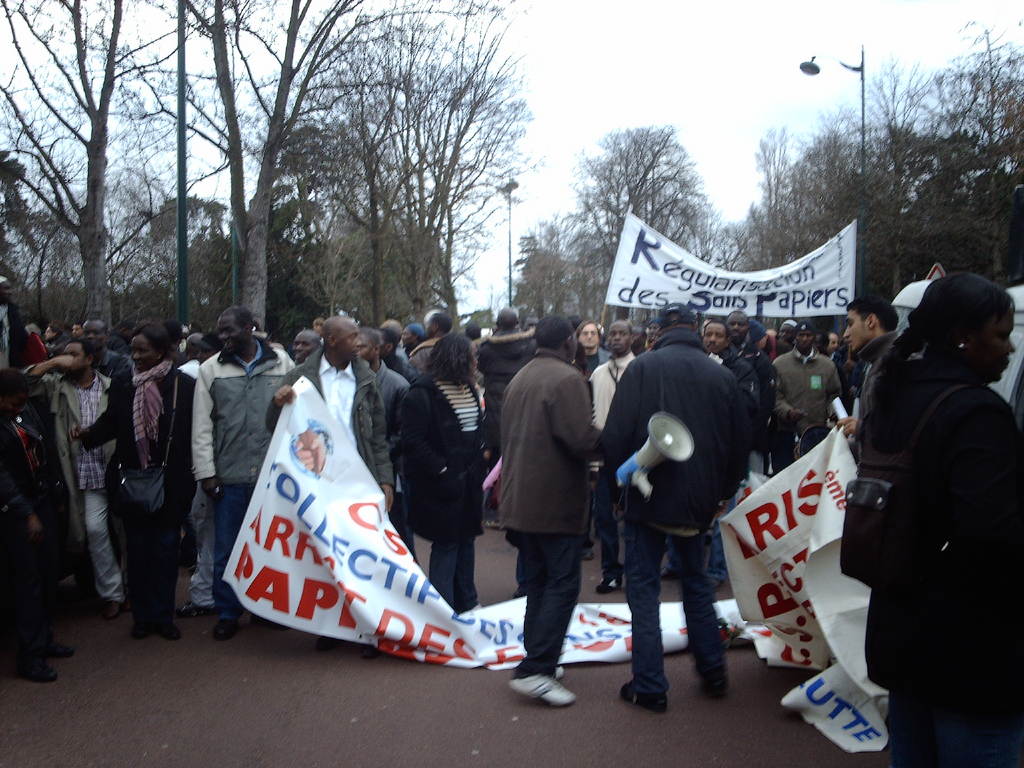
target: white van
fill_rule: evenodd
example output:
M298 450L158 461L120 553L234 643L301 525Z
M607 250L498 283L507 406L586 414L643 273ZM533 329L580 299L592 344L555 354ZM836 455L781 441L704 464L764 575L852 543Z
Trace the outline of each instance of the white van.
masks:
M1024 285L1009 288L1008 292L1015 303L1014 330L1011 337L1015 350L1010 359L1009 365L998 382L993 383L991 387L1010 403L1013 408L1018 427L1024 430ZM906 329L910 312L918 305L930 281L923 280L910 283L902 289L892 302L899 318L898 331Z

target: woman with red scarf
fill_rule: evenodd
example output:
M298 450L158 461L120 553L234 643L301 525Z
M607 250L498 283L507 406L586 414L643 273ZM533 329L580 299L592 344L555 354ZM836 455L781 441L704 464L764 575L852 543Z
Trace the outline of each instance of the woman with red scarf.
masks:
M163 324L151 323L138 328L132 336L131 352L134 368L130 386L113 384L110 391L108 408L91 427L79 433L85 447L93 447L116 439L115 451L107 470L107 488L115 489L111 501L113 510L124 518L127 542L129 589L134 621L131 635L138 640L155 633L169 640L180 639L180 630L173 622L181 523L190 509L195 486L191 473L191 433L194 380L174 369L172 340ZM128 502L120 491L122 471L164 467L164 504L154 514L146 514L139 505Z

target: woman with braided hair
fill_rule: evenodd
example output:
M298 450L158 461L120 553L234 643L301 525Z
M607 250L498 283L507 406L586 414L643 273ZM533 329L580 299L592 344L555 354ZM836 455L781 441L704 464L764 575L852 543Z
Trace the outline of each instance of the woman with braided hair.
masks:
M1024 617L1017 606L1024 587L1024 574L1019 565L1024 536L1022 445L1009 405L986 385L998 380L1012 352L1013 303L1006 291L981 276L963 273L933 281L910 317L910 324L881 363L875 405L866 420L864 438L880 453L893 454L913 445L912 477L903 488L913 488L911 551L904 552L912 567L906 581L872 591L867 626L866 653L869 678L890 690L891 766L1018 766L1024 734L1024 705L1019 693L1024 685ZM998 637L992 636L993 621L998 624ZM936 627L949 628L937 639ZM921 424L917 442L910 437Z

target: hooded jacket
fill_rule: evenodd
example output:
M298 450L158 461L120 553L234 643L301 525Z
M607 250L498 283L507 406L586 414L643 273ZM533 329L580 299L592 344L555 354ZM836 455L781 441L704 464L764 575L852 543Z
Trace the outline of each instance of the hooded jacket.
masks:
M1020 567L1020 552L1024 544L1022 439L1009 406L960 361L944 354L926 352L923 359L911 362L908 378L891 402L877 401L865 422L866 438L885 453L902 450L926 408L941 393L958 383L970 386L950 395L923 428L912 463L916 496L915 521L920 582L910 587L872 590L867 619L866 656L869 678L890 689L910 690L932 704L964 712L1019 712L1024 709L1019 692L1024 684L1024 618L1015 607L1024 589L1024 572ZM935 640L936 622L956 629Z
M624 514L626 520L676 528L681 527L706 529L716 513L719 502L732 496L746 475L750 446L750 422L746 402L735 377L729 370L709 359L696 332L688 327L674 327L663 333L652 350L633 360L620 381L608 415L602 439L609 474L614 484L614 471L648 440L648 420L657 412L664 410L682 420L693 436L696 451L686 462L664 461L648 474L654 490L647 502L632 485L628 491ZM613 499L621 492L613 489Z
M486 407L484 419L484 442L490 448L498 448L501 443L501 416L504 393L512 379L532 358L537 348L532 331L500 330L481 342L477 356L477 366L484 379L484 392Z

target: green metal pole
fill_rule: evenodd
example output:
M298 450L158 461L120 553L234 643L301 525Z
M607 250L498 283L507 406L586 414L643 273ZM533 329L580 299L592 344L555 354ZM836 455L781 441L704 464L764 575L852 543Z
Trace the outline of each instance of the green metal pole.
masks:
M178 0L178 6L177 109L177 212L176 232L177 242L177 317L180 323L187 323L189 315L188 284L187 204L186 142L185 53L185 0Z

